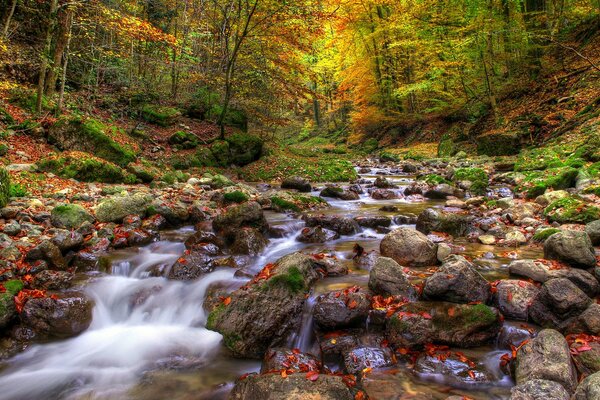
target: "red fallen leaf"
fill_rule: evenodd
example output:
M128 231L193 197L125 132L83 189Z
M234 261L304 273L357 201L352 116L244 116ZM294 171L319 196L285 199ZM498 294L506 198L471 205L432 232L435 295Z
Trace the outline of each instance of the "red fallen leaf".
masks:
M447 312L448 314L448 316L453 317L455 316L455 311L456 311L454 307L450 307Z
M301 354L301 350L297 348L293 348L295 349L292 349L292 353L297 355L300 354Z
M240 382L242 380L244 380L252 373L246 373L242 375L239 378Z
M355 400L361 400L365 399L365 396L363 391L358 391L360 392L357 392L355 396Z
M347 386L352 388L353 387L356 385L356 378L354 375L348 374L349 375L344 375L342 379L343 381Z
M226 306L230 304L231 302L231 298L230 296L225 298L222 301L222 303Z
M525 281L519 281L518 284L520 287L525 288L527 285Z
M57 300L60 298L55 294L54 294L49 297L53 300Z
M471 378L474 379L476 378L475 374L473 370L468 370L468 373Z
M507 301L510 301L508 302L512 301L513 297L512 293L509 289L507 292L506 298L507 296Z
M583 352L592 350L592 347L587 344L584 345L576 348L577 352Z
M306 373L306 379L307 379L314 382L314 381L318 380L319 376L319 372L317 371L310 371Z
M6 292L6 288L1 284L0 285L0 293L4 293Z
M286 377L287 379L288 373L287 375L287 370L283 369L281 372L281 377L285 379Z
M426 319L432 319L432 316L428 313L424 312L420 314L422 315L422 317Z
M352 309L356 308L358 304L355 300L351 300L348 305L349 308Z

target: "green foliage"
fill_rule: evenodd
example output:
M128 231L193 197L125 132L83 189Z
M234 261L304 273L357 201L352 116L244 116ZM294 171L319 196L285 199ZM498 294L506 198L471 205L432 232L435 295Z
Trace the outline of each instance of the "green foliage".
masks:
M477 137L477 153L481 155L497 156L512 155L519 153L521 146L519 135L512 133L504 133L494 132L489 134L484 135Z
M373 138L368 138L363 144L362 142L361 148L364 152L369 154L374 152L378 149L379 145L379 143L377 139Z
M185 182L189 179L190 175L181 171L168 171L167 173L163 174L160 180L168 184L173 184L177 182Z
M9 101L13 104L17 105L25 109L30 112L35 112L37 101L37 94L36 90L18 87L10 91L9 97ZM42 110L51 110L54 106L53 102L44 95L42 98Z
M28 195L28 192L25 187L24 188L21 184L15 183L11 183L9 193L10 197L24 197Z
M14 120L11 114L2 107L0 107L0 123L4 124L5 125L10 125L14 124Z
M438 157L450 157L456 154L456 152L459 150L455 148L454 141L450 135L444 134L441 138L438 145Z
M212 91L207 87L200 87L193 95L187 110L188 116L199 119L204 120L215 116L213 112L217 111L213 109L220 101L220 95L217 93Z
M263 143L261 139L256 136L242 133L236 133L226 138L226 142L228 143L229 151L230 163L240 166L243 166L259 159L262 153ZM217 159L219 158L215 155Z
M11 186L10 177L6 169L0 167L0 208L4 207L7 205L10 195L10 188Z
M37 166L42 171L54 173L64 178L73 179L84 182L119 183L134 184L137 180L135 176L127 172L118 166L107 161L83 154L77 152L78 156L66 155L59 157L52 157L44 159L38 162Z
M234 192L229 192L224 194L224 199L226 202L235 203L241 203L245 202L249 199L248 195L241 191L232 191Z
M557 222L562 224L569 223L588 223L598 219L600 219L600 208L573 197L569 197L557 200L548 205L544 211L544 215L552 222Z
M548 238L554 234L560 232L560 229L554 228L547 228L549 229L544 229L539 231L534 234L533 239L535 241L539 242L543 242Z
M143 119L151 123L161 126L166 127L170 126L174 123L176 118L181 115L178 110L170 107L148 104L142 108L141 114Z
M379 160L383 162L395 162L400 161L400 157L397 155L393 153L385 151L382 151L379 156ZM415 157L417 156L412 156Z

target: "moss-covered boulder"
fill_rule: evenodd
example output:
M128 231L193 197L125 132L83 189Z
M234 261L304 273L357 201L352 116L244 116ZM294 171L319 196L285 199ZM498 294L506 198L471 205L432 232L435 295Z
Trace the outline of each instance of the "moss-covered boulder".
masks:
M386 336L390 344L396 347L419 347L427 343L436 343L462 347L471 347L481 345L494 339L498 333L502 324L500 314L497 309L481 304L472 305L443 302L419 302L405 304L386 320Z
M443 135L438 144L438 157L451 157L455 155L459 151L454 144L454 140L449 134Z
M127 172L133 175L140 181L143 183L148 183L152 182L155 178L155 171L149 168L142 165L130 164L127 168Z
M168 142L172 145L178 148L183 149L192 149L197 147L199 143L198 137L194 134L189 132L179 131L169 137Z
M86 209L79 205L75 204L65 204L63 205L59 205L53 208L51 212L51 222L54 227L68 229L70 230L80 228L85 222L93 223L95 219Z
M552 222L557 222L562 224L569 223L589 223L600 218L600 208L592 204L576 198L574 197L567 197L555 201L549 204L544 210L544 215Z
M97 120L93 119L74 118L70 119L63 118L54 124L48 131L48 141L62 150L72 150L81 151L89 153L123 167L135 160L136 154L129 146L118 143L114 138L120 135L125 136L125 132L118 127L104 124Z
M85 153L73 152L68 153L64 153L60 156L53 156L43 159L37 163L38 169L45 172L51 172L64 178L73 179L84 182L119 183L127 183L131 184L136 183L137 179L135 175L129 173L117 165L90 155Z
M5 290L3 293L0 293L0 328L6 327L13 319L16 315L16 311L13 297L18 294L19 291L23 289L23 283L19 280L11 280L0 284Z
M223 303L212 310L208 317L206 327L222 334L225 346L237 357L261 359L269 347L284 344L290 332L297 327L301 320L304 303L312 285L319 277L317 262L313 257L299 253L293 253L280 259L274 264L267 265L250 283L232 293L227 303Z
M489 178L487 173L481 168L459 168L454 172L453 177L453 181L458 182L468 182L468 190L472 193L478 195L485 194L489 183Z
M161 126L166 127L173 125L178 117L182 115L177 109L169 107L149 104L146 104L142 109L141 114L142 118L148 122Z
M521 146L519 135L512 133L505 133L493 132L491 133L482 135L477 137L477 150L478 154L483 155L496 156L513 155L519 153Z
M576 183L578 174L578 170L571 167L561 167L557 168L551 168L544 171L533 171L525 173L525 178L516 188L516 190L525 194L527 198L535 198L545 193L549 189L555 190L566 189L574 187Z
M5 207L9 201L10 193L10 177L8 173L5 168L0 168L0 208Z
M121 222L123 218L129 215L137 215L141 217L145 216L146 212L152 201L152 196L144 193L135 193L122 196L113 196L102 201L96 206L95 210L96 218L101 222Z
M224 140L218 140L212 143L210 148L212 155L218 166L227 166L233 164L241 167L259 159L262 153L263 143L261 139L255 136L243 133L237 133L228 137Z

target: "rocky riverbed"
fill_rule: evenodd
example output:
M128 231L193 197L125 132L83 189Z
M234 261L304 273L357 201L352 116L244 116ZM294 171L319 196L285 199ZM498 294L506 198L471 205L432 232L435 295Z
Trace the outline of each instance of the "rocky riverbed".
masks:
M600 327L599 284L600 207L597 196L582 193L587 181L566 190L539 189L502 162L475 165L459 160L390 163L368 160L358 165L359 179L344 185L315 184L294 176L277 185L236 183L221 175L191 178L187 183L161 187L84 185L83 190L50 192L44 197L15 199L3 209L0 242L0 379L2 399L60 398L139 399L307 399L562 399L591 400L600 399Z

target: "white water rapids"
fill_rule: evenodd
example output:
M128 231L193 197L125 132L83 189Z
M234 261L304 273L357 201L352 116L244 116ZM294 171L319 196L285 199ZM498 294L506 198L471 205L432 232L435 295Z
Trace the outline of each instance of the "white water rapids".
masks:
M88 398L126 398L128 389L138 382L141 373L148 370L175 355L193 359L197 363L208 363L220 346L221 334L204 329L206 316L202 306L207 288L214 282L232 280L234 271L216 271L196 281L185 283L159 278L139 279L145 269L155 265L173 263L183 251L183 244L161 243L142 249L130 262L138 266L126 276L107 276L99 278L87 286L85 291L95 301L92 324L89 329L75 338L48 344L35 345L12 360L10 366L0 374L0 400L36 400ZM128 272L128 268L117 268L117 273Z

